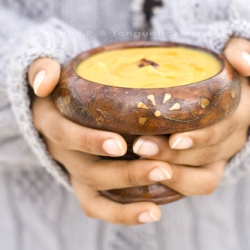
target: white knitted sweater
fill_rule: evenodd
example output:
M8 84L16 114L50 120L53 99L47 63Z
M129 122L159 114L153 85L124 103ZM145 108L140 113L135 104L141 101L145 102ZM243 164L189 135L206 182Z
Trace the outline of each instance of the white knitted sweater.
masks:
M103 43L144 38L145 33L137 33L145 30L144 16L142 12L142 1L108 0L103 1L71 0L0 0L0 204L0 235L1 249L6 250L22 249L71 250L85 249L89 250L114 249L145 249L196 250L250 249L249 228L250 216L250 193L250 142L228 163L220 187L208 197L190 197L162 207L163 217L161 221L153 224L134 227L115 226L87 218L82 212L73 194L69 190L67 176L50 156L32 123L27 87L27 68L36 58L48 56L59 61L62 65L79 52ZM250 38L250 5L247 0L211 0L207 1L191 0L166 0L163 8L154 10L155 14L152 23L151 39L175 41L200 45L221 52L225 44L231 36Z

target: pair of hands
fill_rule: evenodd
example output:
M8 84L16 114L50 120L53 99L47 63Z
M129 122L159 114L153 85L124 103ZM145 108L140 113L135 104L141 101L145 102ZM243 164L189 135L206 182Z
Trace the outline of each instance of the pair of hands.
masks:
M238 38L232 38L228 43L224 52L228 60L241 76L242 96L237 110L228 118L212 126L206 128L188 132L173 134L168 139L164 136L142 136L134 143L133 150L143 158L131 161L121 160L112 161L102 159L98 156L121 156L125 153L127 148L126 143L120 135L109 132L95 130L78 125L64 118L57 110L50 95L60 78L60 65L54 60L47 58L38 59L30 66L28 74L29 81L37 96L34 100L32 108L34 125L42 135L53 158L66 167L76 196L84 212L88 216L114 223L132 225L160 220L161 214L159 206L150 202L144 202L129 204L120 204L109 200L99 194L98 190L105 190L146 185L159 182L178 192L188 196L209 194L215 190L221 180L226 162L246 144L247 134L250 123L250 113L245 111L250 105L250 87L246 76L250 76L250 41Z

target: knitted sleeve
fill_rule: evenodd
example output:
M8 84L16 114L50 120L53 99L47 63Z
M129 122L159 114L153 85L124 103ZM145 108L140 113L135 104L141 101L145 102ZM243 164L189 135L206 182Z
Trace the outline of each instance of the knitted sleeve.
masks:
M187 15L186 18L179 17L178 19L171 15L170 11L166 9L164 14L164 11L157 16L155 18L153 22L154 26L154 35L153 39L157 40L178 42L183 43L192 44L208 48L222 54L224 47L231 37L239 37L247 39L250 39L250 15L241 15L239 13L230 13L228 20L212 20L209 22L199 22L192 16L193 22L190 21ZM250 169L249 165L250 161L250 136L249 136L244 148L233 157L227 164L221 185L228 185L237 181L247 173L250 174ZM248 14L250 10L243 12ZM246 10L250 8L245 5Z
M13 13L5 7L0 7L0 55L2 56L0 60L0 77L1 95L6 96L8 91L8 97L15 119L21 131L28 144L33 152L39 160L41 165L59 181L67 187L68 177L60 167L55 163L46 149L46 147L33 125L30 107L30 101L28 95L27 73L29 65L36 59L40 57L49 57L57 60L60 64L64 64L68 60L80 52L93 46L94 42L89 40L78 31L59 20L52 18L41 24L37 24L17 14ZM0 106L3 106L0 99ZM3 140L0 135L1 142Z

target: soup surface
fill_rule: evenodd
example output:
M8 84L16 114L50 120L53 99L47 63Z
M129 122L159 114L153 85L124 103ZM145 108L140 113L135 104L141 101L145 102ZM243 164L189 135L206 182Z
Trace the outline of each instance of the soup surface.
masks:
M209 78L217 74L221 68L221 64L215 57L208 53L198 50L181 47L174 47L170 48L166 47L148 47L144 48L132 48L108 51L97 54L81 62L76 69L76 73L80 76L88 80L106 85L121 87L136 88L159 88L177 86L198 82Z

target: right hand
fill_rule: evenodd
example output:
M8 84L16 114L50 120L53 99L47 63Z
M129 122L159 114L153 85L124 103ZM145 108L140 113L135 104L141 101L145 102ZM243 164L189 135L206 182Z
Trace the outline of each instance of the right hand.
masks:
M153 183L171 178L172 172L170 165L166 162L142 159L130 161L124 160L104 160L98 156L110 156L114 157L124 155L127 148L126 143L120 135L110 132L96 130L84 127L74 123L63 117L55 107L52 97L48 96L57 84L60 76L60 65L54 60L47 58L42 58L35 61L31 64L28 74L30 84L33 88L37 96L33 101L32 108L34 125L42 135L53 158L62 164L68 172L71 183L77 198L84 212L88 216L110 222L120 224L132 225L160 220L161 212L158 206L151 202L144 202L128 204L120 204L107 199L99 194L98 190L105 190L147 185Z

